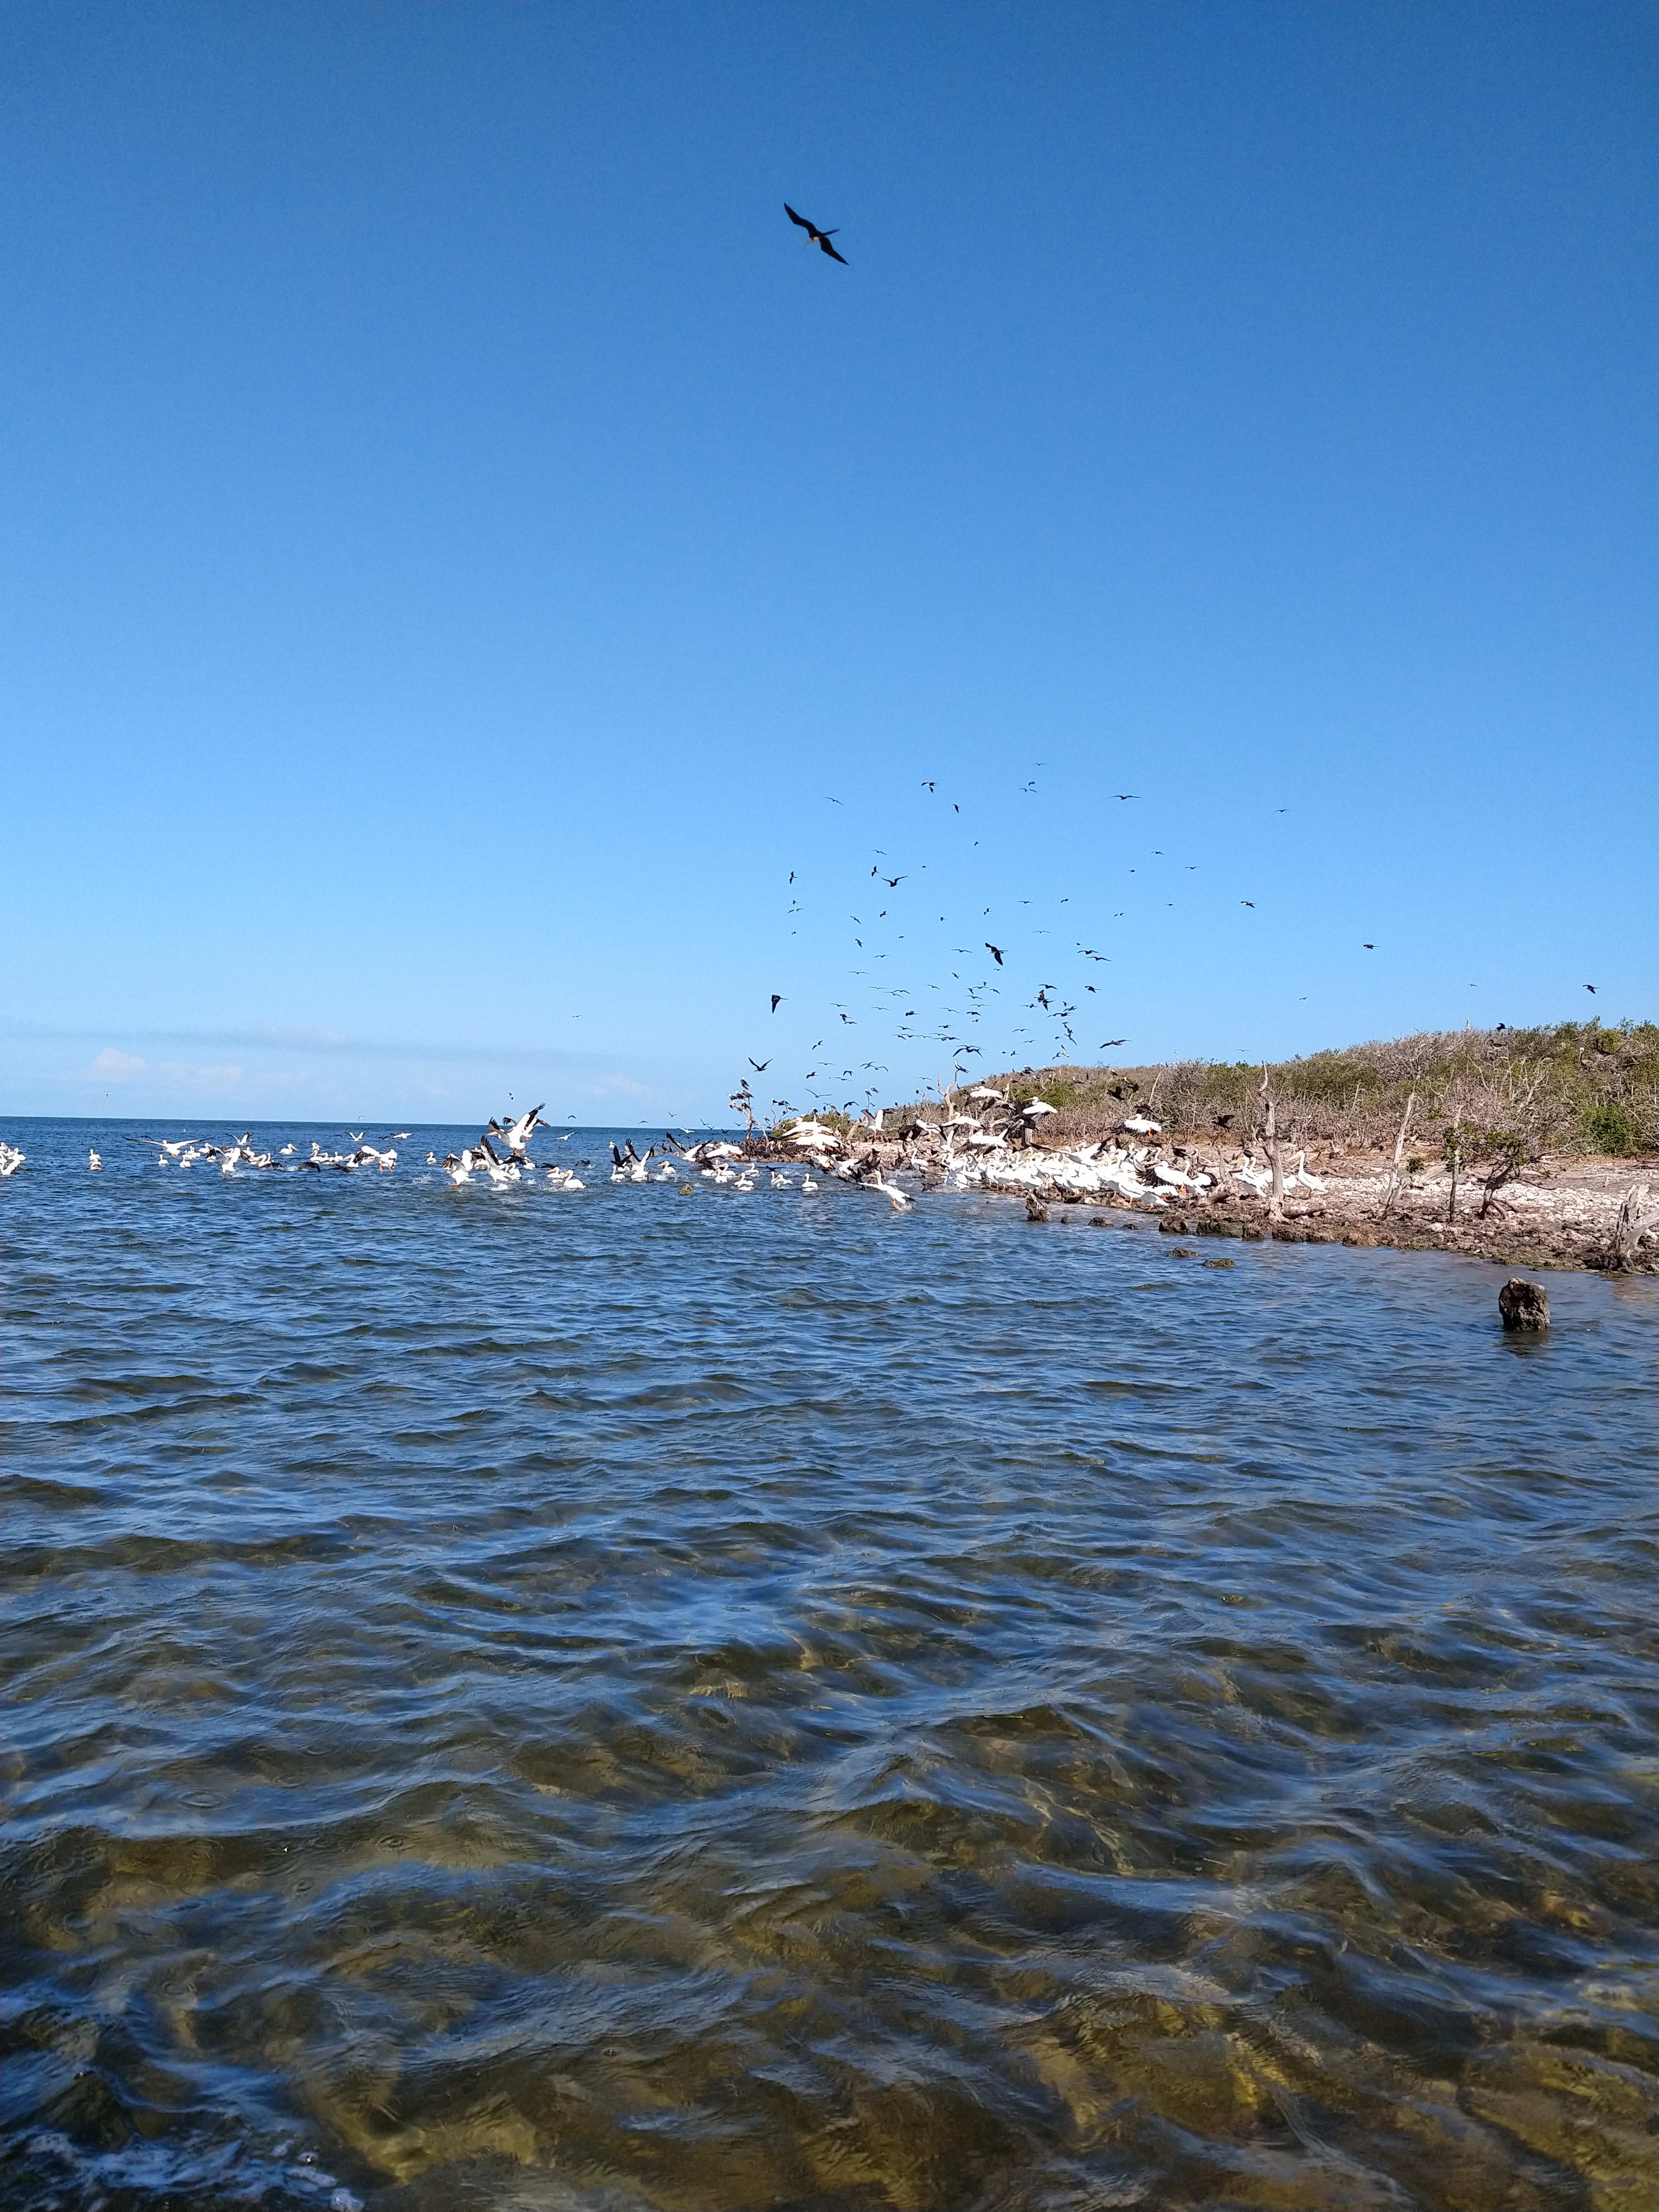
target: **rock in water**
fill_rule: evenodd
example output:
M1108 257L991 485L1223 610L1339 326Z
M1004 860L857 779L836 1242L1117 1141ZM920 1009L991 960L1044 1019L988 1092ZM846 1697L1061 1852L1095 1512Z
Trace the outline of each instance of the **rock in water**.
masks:
M1029 1222L1042 1223L1049 1220L1049 1210L1048 1206L1032 1194L1026 1197L1026 1217Z
M1500 1288L1498 1303L1504 1330L1539 1332L1548 1329L1551 1324L1548 1297L1542 1285L1519 1277L1512 1277Z

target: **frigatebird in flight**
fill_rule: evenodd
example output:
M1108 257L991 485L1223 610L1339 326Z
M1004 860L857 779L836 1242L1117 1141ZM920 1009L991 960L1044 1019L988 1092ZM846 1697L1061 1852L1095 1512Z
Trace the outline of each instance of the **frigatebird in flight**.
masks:
M807 232L811 241L817 246L823 252L845 265L849 265L831 242L835 231L823 231L785 203L786 212L792 222Z

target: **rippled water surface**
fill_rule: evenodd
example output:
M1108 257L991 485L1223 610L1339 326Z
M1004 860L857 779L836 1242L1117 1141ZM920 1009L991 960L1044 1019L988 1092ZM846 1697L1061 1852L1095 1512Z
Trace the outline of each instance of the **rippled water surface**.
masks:
M1502 1337L1493 1269L1437 1255L1178 1242L1140 1229L1032 1226L1006 1201L934 1200L901 1218L860 1193L592 1186L581 1194L447 1189L407 1165L452 1133L417 1131L393 1176L221 1176L155 1168L111 1127L101 1176L86 1173L87 1125L14 1124L29 1162L0 1193L8 1259L6 2014L9 2206L597 2209L596 2212L1077 2207L1651 2208L1656 2197L1654 1285L1557 1276L1547 1340Z

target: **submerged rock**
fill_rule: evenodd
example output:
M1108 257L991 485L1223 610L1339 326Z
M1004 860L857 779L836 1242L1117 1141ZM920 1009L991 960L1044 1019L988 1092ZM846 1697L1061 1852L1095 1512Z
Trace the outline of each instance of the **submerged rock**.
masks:
M1551 1328L1548 1297L1542 1285L1519 1277L1512 1277L1499 1289L1498 1304L1504 1330L1540 1332Z

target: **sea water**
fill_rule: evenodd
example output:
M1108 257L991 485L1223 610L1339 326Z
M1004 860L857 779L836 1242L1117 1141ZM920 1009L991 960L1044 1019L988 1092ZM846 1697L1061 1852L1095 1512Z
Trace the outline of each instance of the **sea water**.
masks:
M1500 1333L1495 1268L1438 1255L1177 1239L985 1197L927 1198L907 1213L857 1189L610 1184L605 1132L538 1144L589 1188L453 1188L419 1164L476 1132L414 1129L394 1174L259 1174L161 1167L118 1125L12 1122L27 1163L0 1191L6 1254L6 2203L112 2212L240 2206L695 2212L1215 2206L1630 2212L1655 2202L1656 1953L1655 1285L1557 1275L1547 1337ZM261 1128L258 1143L338 1146L342 1132Z

